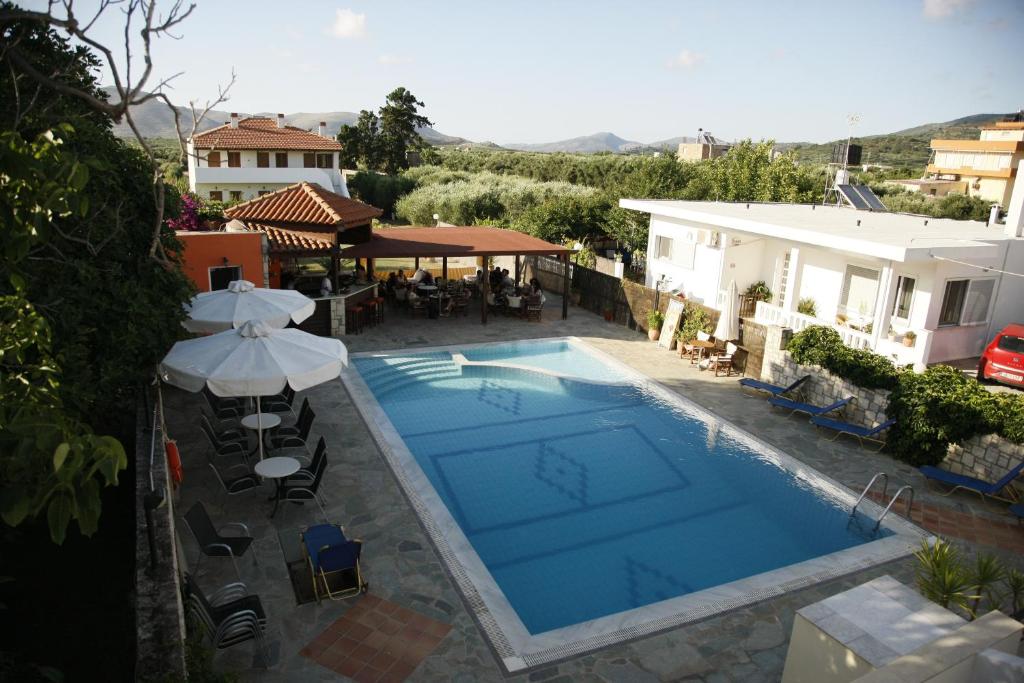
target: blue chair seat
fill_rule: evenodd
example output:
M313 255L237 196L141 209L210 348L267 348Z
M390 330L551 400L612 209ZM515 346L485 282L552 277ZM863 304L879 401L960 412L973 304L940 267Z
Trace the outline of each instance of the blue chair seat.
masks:
M958 474L932 466L923 466L919 468L920 472L929 479L937 481L953 486L952 490L945 495L950 494L958 489L963 488L979 493L982 497L988 496L999 499L997 495L1024 471L1024 461L1022 461L999 480L993 483L965 475ZM1016 497L1011 490L1009 493L1012 503Z
M303 539L311 564L315 568L320 567L320 549L326 547L342 546L347 544L347 539L339 526L331 524L320 524L308 528L303 534Z
M802 412L812 416L817 415L823 415L838 409L848 404L852 400L852 396L837 401L827 406L821 407L810 404L797 401L779 396L773 396L769 398L769 403L774 406L791 410L793 413Z

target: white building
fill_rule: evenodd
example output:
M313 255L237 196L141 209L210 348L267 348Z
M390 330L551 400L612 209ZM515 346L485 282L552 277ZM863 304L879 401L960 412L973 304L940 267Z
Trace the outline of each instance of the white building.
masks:
M339 169L339 154L342 148L336 140L325 135L325 123L321 122L318 134L284 124L283 114L278 114L276 122L266 117L252 117L240 119L234 112L229 123L194 136L188 143L189 181L191 191L201 197L221 201L244 201L299 182L314 183L345 197L349 196L345 180Z
M762 279L774 293L770 303L757 304L755 320L765 324L780 324L799 330L811 325L830 325L839 331L847 345L868 348L920 369L924 364L978 356L992 336L1007 323L1024 321L1024 278L999 272L1024 273L1024 243L1021 210L1024 200L1024 183L1014 195L1006 226L901 214L868 212L832 206L621 199L621 207L651 214L647 258L647 286L676 291L712 307L720 307L730 280L735 280L740 292ZM814 300L815 316L796 312L800 299ZM905 346L901 339L908 330L918 335L913 346Z

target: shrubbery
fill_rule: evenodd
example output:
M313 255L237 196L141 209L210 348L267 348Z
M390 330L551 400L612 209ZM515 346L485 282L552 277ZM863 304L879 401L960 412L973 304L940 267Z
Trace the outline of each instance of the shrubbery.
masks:
M405 174L395 175L387 175L369 171L361 171L347 178L347 185L352 195L361 201L376 207L384 211L386 215L393 215L398 199L412 190L417 184L415 179L409 177Z
M812 326L795 335L786 346L792 359L799 363L820 366L856 385L869 389L891 389L885 415L896 420L895 426L890 430L887 447L895 457L916 466L939 463L945 458L950 444L960 444L975 436L996 433L1015 443L1024 443L1024 396L992 393L957 369L943 365L931 366L921 373L898 369L887 358L865 349L852 349L844 345L837 331L824 326Z
M552 199L570 197L582 198L596 195L595 189L564 182L541 182L509 176L502 176L491 173L480 173L467 180L453 179L449 182L421 185L398 201L395 210L397 215L413 224L433 224L433 214L439 214L442 221L462 225L471 225L479 222L510 226L526 211ZM431 178L435 180L445 177L440 173ZM418 172L428 178L427 171Z
M804 364L818 365L843 378L859 386L870 389L893 389L901 372L886 358L865 349L853 349L844 345L838 332L831 328L823 326L812 326L795 335L790 341L787 349L794 361Z

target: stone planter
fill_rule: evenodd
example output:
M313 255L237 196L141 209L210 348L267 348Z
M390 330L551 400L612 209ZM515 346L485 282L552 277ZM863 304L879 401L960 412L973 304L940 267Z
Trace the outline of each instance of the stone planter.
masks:
M660 337L660 330L651 328L653 329L648 330L648 336L651 341L657 341Z

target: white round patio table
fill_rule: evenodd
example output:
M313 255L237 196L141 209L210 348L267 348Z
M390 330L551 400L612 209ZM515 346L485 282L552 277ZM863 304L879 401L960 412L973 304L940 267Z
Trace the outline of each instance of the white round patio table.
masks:
M259 477L275 480L276 488L275 493L271 499L275 502L269 517L274 517L278 508L283 492L283 483L285 479L298 471L301 463L295 458L284 456L276 456L262 460L256 464L254 471Z
M281 419L279 415L272 413L255 413L245 416L241 421L242 426L250 430L273 429L281 424Z
M509 308L519 308L521 304L522 297L518 296L511 296L507 297Z
M439 288L435 285L417 285L416 289L427 291L435 291Z
M263 432L278 427L281 423L281 419L277 414L260 412L252 414L244 417L240 422L243 427L257 432L258 443L256 448L250 454L250 456L260 451L263 436Z

